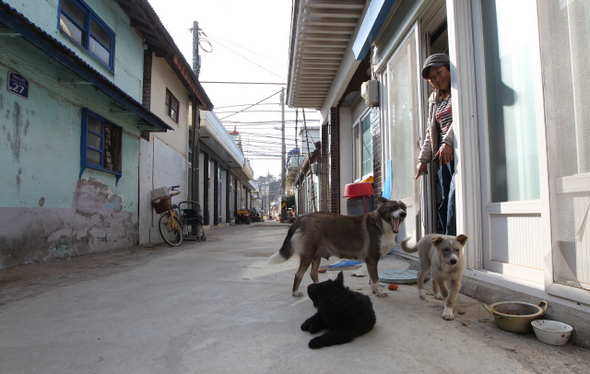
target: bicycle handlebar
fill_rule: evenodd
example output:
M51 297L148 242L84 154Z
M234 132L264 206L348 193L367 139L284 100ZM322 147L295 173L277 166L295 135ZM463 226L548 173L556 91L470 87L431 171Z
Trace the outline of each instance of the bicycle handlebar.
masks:
M177 186L173 186L168 189L170 193L170 196L175 196L180 194L182 192L176 189L180 187L180 185L175 185Z

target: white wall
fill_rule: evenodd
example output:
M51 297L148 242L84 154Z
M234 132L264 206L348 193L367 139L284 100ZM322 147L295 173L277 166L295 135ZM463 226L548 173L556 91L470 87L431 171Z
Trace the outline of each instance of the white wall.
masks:
M164 59L155 57L154 56L152 64L152 76L151 87L150 110L158 116L174 129L174 131L169 130L167 133L153 133L153 137L159 138L180 153L186 156L188 155L188 143L189 129L188 125L189 107L188 94L184 87L172 69ZM165 108L166 88L170 91L179 102L179 117L177 123L166 113Z
M153 165L153 188L168 187L175 185L180 185L181 194L176 197L179 199L186 200L187 192L187 186L188 182L187 177L187 163L184 155L178 152L159 139L155 138L153 144L153 154L154 158Z

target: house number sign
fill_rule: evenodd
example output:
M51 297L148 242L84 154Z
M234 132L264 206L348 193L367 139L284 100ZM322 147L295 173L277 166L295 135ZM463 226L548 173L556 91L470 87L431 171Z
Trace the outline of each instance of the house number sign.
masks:
M24 98L28 98L29 83L24 77L19 74L15 73L8 73L8 85L7 90L12 93Z

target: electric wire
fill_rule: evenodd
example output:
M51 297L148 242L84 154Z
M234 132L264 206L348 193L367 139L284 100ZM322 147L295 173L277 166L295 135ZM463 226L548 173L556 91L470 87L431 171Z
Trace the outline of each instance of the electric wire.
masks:
M248 48L244 47L224 38L220 37L218 38L221 39L228 43L232 44L247 51L251 53L259 56L271 62L281 66L285 68L288 66L281 62L276 61L255 51L249 50Z
M250 106L234 113L229 115L222 118L219 119L221 120L231 117L232 116L241 113L258 104L265 101L278 94L282 92L280 91L278 91L274 93L266 98L261 100L257 103Z
M216 42L223 47L242 58L260 68L275 76L284 80L287 80L282 76L271 71L246 57L230 48L225 45L214 38L210 36L209 37L210 39Z

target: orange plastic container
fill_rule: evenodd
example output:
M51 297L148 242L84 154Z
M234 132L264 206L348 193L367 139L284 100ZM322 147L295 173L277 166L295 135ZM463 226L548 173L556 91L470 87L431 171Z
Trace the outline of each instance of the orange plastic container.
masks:
M353 183L345 185L343 197L353 198L356 197L370 196L374 195L374 191L373 187L371 183Z

